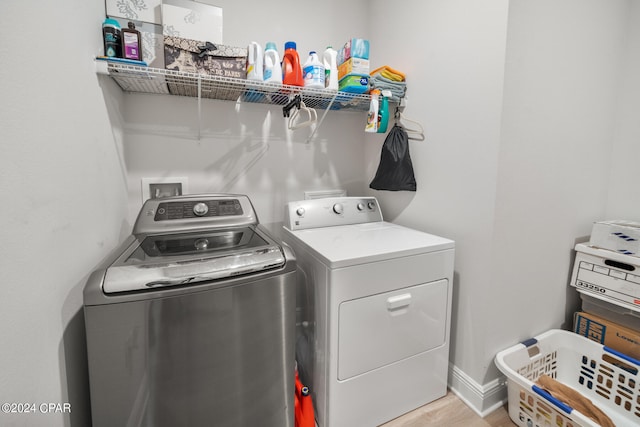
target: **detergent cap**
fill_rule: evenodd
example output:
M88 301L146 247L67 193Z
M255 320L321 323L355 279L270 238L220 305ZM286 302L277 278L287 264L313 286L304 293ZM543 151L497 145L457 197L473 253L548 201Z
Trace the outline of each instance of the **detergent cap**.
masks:
M273 42L267 42L266 45L265 50L277 50L276 44Z
M120 26L118 22L114 19L110 18L106 18L103 23L103 25L108 26L109 26L120 29Z
M293 49L296 50L297 46L295 42L291 41L289 41L285 43L285 50L289 49Z

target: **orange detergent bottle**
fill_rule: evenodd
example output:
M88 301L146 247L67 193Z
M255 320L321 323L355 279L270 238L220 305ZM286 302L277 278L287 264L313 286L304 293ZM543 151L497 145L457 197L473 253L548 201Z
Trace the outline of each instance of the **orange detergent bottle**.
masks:
M294 395L295 399L294 406L294 411L295 427L315 427L315 415L311 396L307 387L303 385L299 378L297 370L295 371L295 391Z
M285 43L285 49L282 64L283 83L287 85L300 86L304 86L304 81L302 69L300 62L299 56L296 49L296 43L290 41Z

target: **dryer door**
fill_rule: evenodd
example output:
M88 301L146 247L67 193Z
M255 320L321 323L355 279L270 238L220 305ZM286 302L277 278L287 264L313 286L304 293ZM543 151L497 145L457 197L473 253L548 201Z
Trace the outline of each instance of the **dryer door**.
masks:
M345 380L357 375L394 363L445 344L448 289L448 281L444 279L349 301L341 303L339 308L338 379Z

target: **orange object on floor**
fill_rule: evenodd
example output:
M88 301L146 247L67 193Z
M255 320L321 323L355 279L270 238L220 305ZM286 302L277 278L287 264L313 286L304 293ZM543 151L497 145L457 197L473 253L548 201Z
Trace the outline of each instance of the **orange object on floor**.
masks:
M311 397L308 388L301 383L297 371L295 377L295 400L294 404L295 422L295 427L315 427L315 419L314 410Z

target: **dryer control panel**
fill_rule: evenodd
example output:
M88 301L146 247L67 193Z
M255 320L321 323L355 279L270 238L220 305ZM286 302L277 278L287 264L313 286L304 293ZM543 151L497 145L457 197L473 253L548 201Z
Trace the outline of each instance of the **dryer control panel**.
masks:
M383 220L379 205L375 197L332 197L290 202L285 206L285 215L284 226L291 230L296 230L354 224L376 222Z

